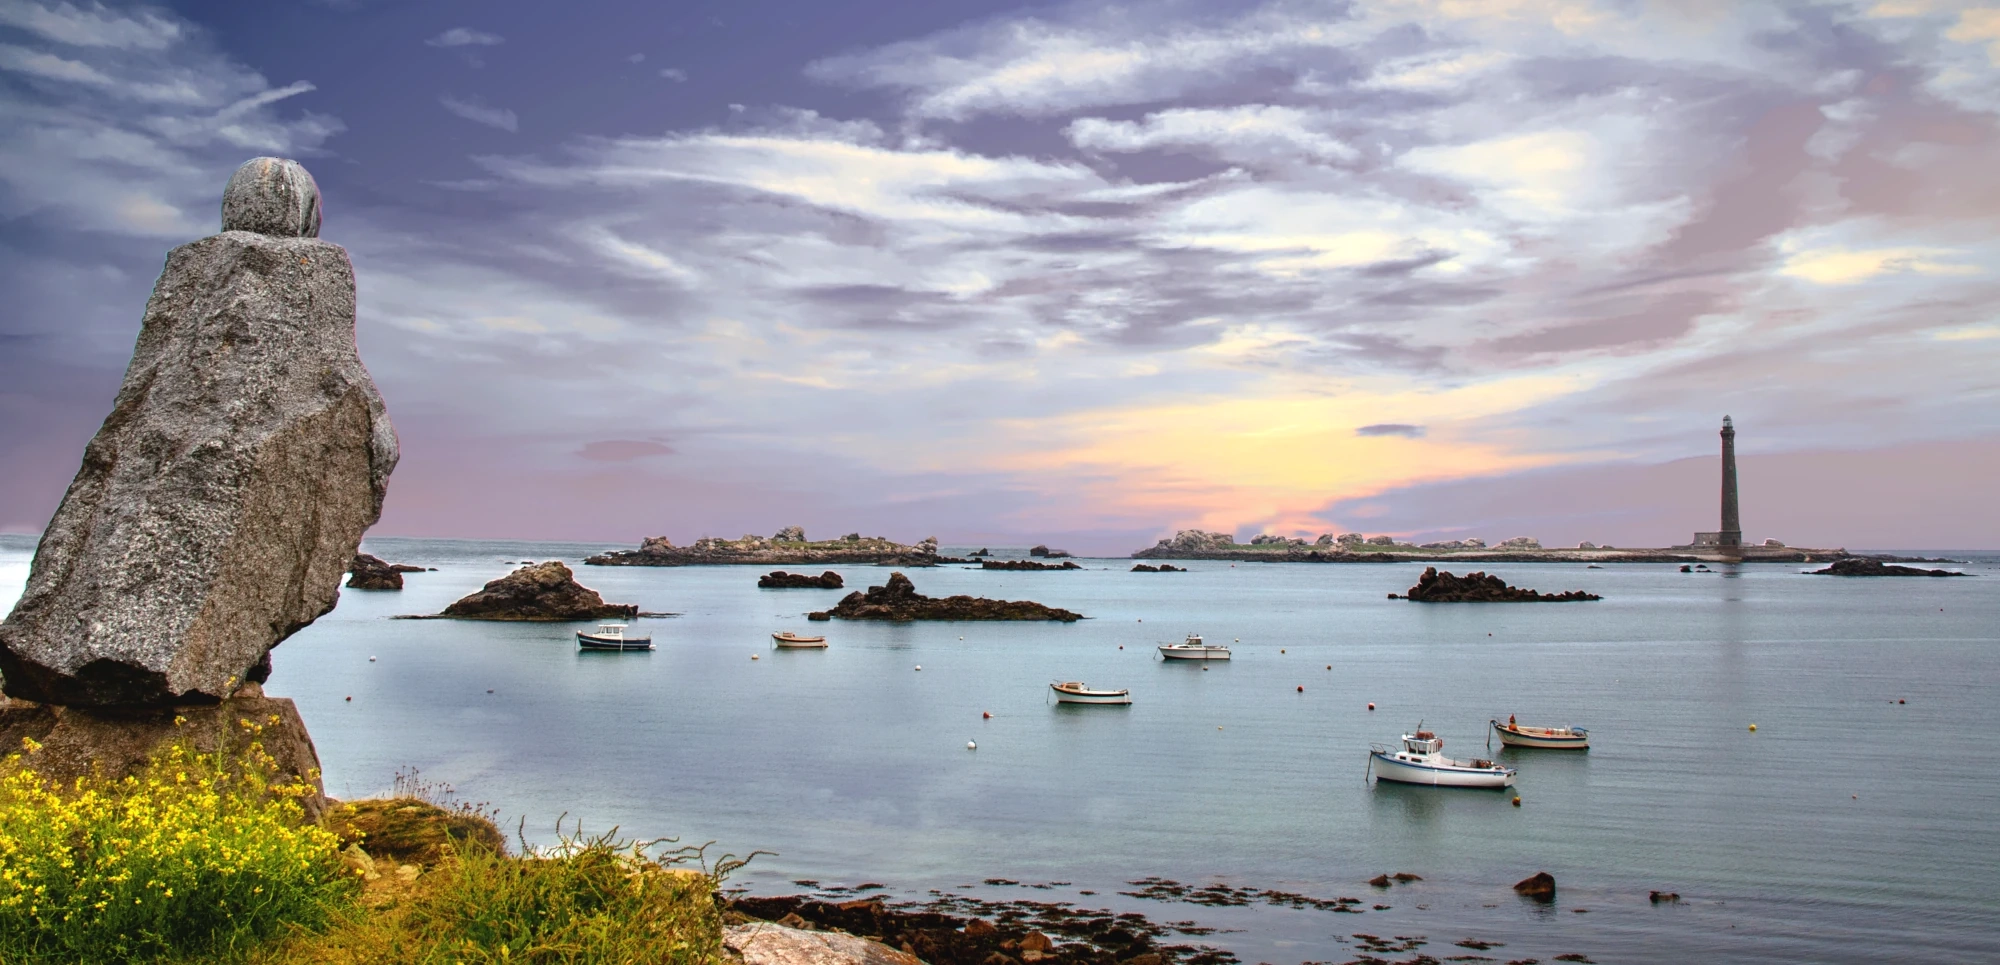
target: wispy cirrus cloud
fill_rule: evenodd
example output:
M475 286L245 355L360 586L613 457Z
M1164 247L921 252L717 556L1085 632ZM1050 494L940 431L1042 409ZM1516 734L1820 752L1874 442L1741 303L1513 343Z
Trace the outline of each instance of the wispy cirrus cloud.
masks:
M505 43L505 38L499 35L466 27L455 27L446 30L426 40L426 45L436 47L448 48L493 46Z
M512 133L518 133L518 118L513 110L487 105L477 97L462 98L449 94L439 96L439 103L450 113L475 123Z

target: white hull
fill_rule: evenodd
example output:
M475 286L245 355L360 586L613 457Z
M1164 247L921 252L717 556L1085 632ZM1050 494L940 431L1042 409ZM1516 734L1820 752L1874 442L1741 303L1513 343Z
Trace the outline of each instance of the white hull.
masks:
M1550 749L1567 749L1588 750L1588 731L1580 729L1525 728L1511 729L1495 721L1493 726L1503 745L1516 747Z
M1380 780L1428 786L1498 789L1513 785L1515 775L1512 769L1486 769L1397 761L1393 755L1377 752L1372 754L1374 775Z
M777 647L783 649L825 649L828 645L824 637L789 636L783 633L773 633L772 638Z
M1169 644L1158 647L1164 659L1181 660L1228 660L1232 657L1228 648L1210 647L1187 647Z
M1052 684L1051 689L1055 692L1058 703L1101 705L1128 705L1132 703L1129 691L1117 691L1113 692L1095 691L1080 693L1065 690Z

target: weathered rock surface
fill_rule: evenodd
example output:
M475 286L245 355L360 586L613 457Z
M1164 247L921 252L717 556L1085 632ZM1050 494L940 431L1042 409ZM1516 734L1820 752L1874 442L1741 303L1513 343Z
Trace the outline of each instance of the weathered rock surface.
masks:
M379 516L398 448L383 403L356 351L354 275L344 248L316 239L319 203L309 175L290 162L257 158L230 180L223 225L273 232L230 230L174 248L153 291L121 390L41 540L25 591L0 631L0 667L6 694L34 701L80 706L157 705L222 700L267 662L269 649L331 609L362 534Z
M585 565L668 566L705 565L781 565L881 564L920 567L937 563L937 541L933 536L915 545L900 544L883 538L850 534L842 539L811 542L788 537L805 535L798 527L788 527L769 539L748 534L736 540L704 537L687 547L677 547L666 537L647 538L638 550L618 551L587 557Z
M567 621L634 617L639 613L636 605L606 604L598 593L577 583L570 569L558 560L523 567L504 577L488 582L482 589L451 604L440 615L454 618L511 621Z
M184 737L195 750L205 753L239 750L255 740L274 758L280 774L301 779L315 788L315 794L303 801L309 816L316 819L325 805L316 750L292 699L265 697L259 684L249 683L221 702L142 708L69 707L0 698L0 745L10 753L23 747L22 738L31 738L43 746L32 756L32 766L42 775L67 783L98 768L109 778L137 774L165 742Z
M1078 564L1067 560L1059 564L1040 563L1033 560L998 560L986 559L979 562L982 570L1019 571L1044 571L1075 570L1083 568Z
M372 555L357 553L350 565L348 581L345 585L349 588L368 590L402 590L403 586L402 570Z
M990 556L991 554L989 549L985 547L982 547L968 555L971 557L977 558Z
M837 589L845 587L843 579L838 573L828 570L817 576L789 573L781 570L774 571L759 578L757 584L759 588L800 588Z
M1165 563L1154 565L1140 563L1133 566L1130 572L1186 572L1185 568L1178 567Z
M813 619L836 617L844 619L897 621L929 620L1031 621L1050 620L1072 622L1081 619L1081 614L1028 601L1001 601L962 595L938 599L919 594L910 580L900 572L894 572L885 586L870 586L865 593L859 591L851 593L830 610L808 615Z
M892 906L881 900L824 901L804 896L742 897L730 901L728 914L776 922L819 933L835 931L873 937L920 960L941 965L1165 965L1174 962L1219 962L1228 960L1182 946L1170 950L1162 945L1174 932L1133 912L1114 917L1112 912L1072 907L1066 903L1023 901L984 905L990 918L966 918L948 898L915 908L902 902Z
M1850 558L1839 560L1824 569L1812 571L1814 575L1911 577L1925 576L1930 577L1950 577L1971 575L1961 572L1938 569L1926 569L1887 564L1873 559Z
M1501 578L1476 571L1459 578L1448 572L1441 573L1434 567L1427 567L1416 586L1411 587L1404 599L1416 602L1563 602L1600 600L1600 596L1581 591L1569 591L1557 594L1545 595L1536 590L1509 586Z
M724 945L747 965L925 965L913 955L870 940L839 932L813 931L762 921L726 927L724 931Z
M1059 549L1052 549L1044 545L1037 545L1029 550L1030 557L1044 558L1066 558L1073 555L1067 551Z
M1513 888L1518 894L1543 902L1553 901L1556 895L1556 882L1552 875L1541 870L1534 875L1515 884Z

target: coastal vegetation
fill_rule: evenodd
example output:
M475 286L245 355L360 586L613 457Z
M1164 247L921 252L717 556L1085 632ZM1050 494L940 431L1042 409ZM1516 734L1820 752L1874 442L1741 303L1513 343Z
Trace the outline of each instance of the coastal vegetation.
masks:
M48 779L36 766L40 746L31 740L0 764L0 961L38 965L117 962L358 965L362 963L649 962L701 965L722 961L722 929L715 889L742 861L727 856L708 868L702 847L672 847L673 841L636 842L559 827L555 847L509 855L502 835L481 807L451 800L449 789L399 778L396 798L337 804L315 822L301 803L316 792L309 782L285 779L245 720L246 747L203 754L178 741L160 750L143 772L120 779L87 777L65 784Z

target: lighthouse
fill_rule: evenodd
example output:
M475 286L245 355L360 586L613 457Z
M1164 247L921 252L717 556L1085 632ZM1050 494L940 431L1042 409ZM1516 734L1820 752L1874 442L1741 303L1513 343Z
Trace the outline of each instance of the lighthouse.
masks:
M1735 432L1731 418L1725 414L1720 432L1721 442L1721 512L1718 544L1725 547L1741 547L1742 536L1738 502L1738 486L1734 444Z

